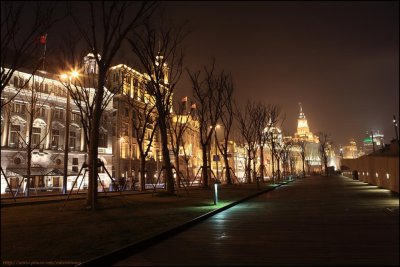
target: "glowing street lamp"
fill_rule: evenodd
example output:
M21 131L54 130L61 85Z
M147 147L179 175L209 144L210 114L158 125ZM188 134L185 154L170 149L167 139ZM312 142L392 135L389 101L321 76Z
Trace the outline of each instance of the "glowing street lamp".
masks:
M395 128L396 138L397 143L399 140L398 135L397 124L395 115L393 115L393 123Z

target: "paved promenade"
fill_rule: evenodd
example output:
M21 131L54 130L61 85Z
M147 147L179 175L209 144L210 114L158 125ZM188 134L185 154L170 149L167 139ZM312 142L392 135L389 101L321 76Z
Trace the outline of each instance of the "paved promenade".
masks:
M319 265L375 265L399 265L399 196L385 190L343 177L329 177L313 176L290 183L224 211L187 230L129 257L116 262L114 266L172 265L176 266L205 265L211 266L222 265Z

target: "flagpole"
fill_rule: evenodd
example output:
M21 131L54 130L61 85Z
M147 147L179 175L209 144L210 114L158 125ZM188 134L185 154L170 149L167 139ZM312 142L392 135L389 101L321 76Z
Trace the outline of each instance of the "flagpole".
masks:
M45 35L44 44L43 59L43 70L45 70L45 59L46 53L47 39L47 32Z

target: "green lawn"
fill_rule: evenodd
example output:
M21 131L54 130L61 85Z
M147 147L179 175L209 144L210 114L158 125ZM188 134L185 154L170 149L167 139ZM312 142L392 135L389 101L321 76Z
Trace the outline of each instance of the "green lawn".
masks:
M222 187L219 191L219 206L213 205L212 190L192 189L187 193L182 190L178 196L167 196L163 194L144 194L119 196L99 199L99 209L94 212L84 210L84 200L67 201L66 209L62 212L63 202L25 206L1 207L1 261L68 261L81 262L165 231L182 223L247 196L258 192L255 185L241 185L237 186ZM264 189L268 186L263 184Z

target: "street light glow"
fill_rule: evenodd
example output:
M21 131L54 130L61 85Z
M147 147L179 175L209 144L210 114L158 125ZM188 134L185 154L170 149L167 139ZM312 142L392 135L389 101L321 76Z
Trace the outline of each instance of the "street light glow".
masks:
M79 72L75 70L74 69L71 73L71 75L73 78L77 78L79 76Z

